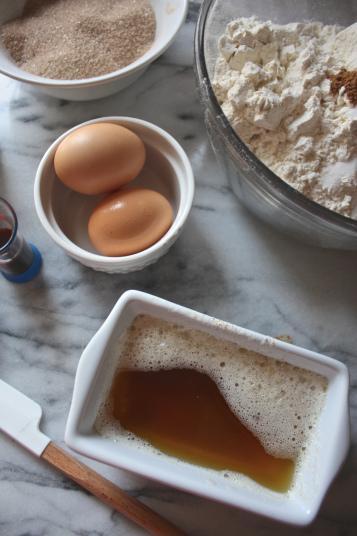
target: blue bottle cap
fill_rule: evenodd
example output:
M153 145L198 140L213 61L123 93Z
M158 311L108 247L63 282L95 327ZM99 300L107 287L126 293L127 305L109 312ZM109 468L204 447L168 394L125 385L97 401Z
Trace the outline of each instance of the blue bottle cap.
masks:
M1 272L4 278L14 283L25 283L30 281L37 276L41 268L42 264L42 258L41 254L37 248L33 244L29 244L33 253L33 260L31 265L26 271L21 274L16 275L12 275Z

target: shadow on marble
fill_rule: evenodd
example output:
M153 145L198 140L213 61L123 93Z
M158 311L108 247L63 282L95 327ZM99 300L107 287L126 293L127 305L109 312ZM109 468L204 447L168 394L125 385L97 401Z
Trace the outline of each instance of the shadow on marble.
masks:
M305 244L278 232L256 218L246 209L237 202L237 208L248 222L251 232L259 245L262 259L268 257L268 263L275 262L281 271L284 281L299 291L306 301L317 308L325 311L329 308L339 307L339 304L343 304L344 314L357 315L357 281L356 277L357 251L348 251L319 248Z
M94 301L98 304L102 304L109 312L124 291L130 289L141 290L188 307L199 308L199 304L202 303L201 297L207 295L211 290L216 300L218 293L224 295L227 291L227 285L214 251L207 239L201 232L191 215L190 220L181 236L165 256L156 263L140 271L127 274L106 274L94 271L78 265L83 279L90 286ZM200 307L200 312L207 312Z

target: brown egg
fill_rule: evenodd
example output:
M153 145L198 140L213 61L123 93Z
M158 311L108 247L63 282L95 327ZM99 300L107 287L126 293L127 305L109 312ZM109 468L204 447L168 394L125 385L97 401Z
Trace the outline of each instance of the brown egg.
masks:
M109 195L95 208L89 220L88 231L90 239L96 249L105 256L123 256L133 254L144 250L155 243L165 234L172 224L173 220L173 211L171 205L165 197L156 191L143 188L120 190Z
M54 159L54 165L57 176L69 188L83 194L97 194L109 192L115 190L134 179L140 172L144 166L146 154L144 143L137 135L128 129L116 124L106 123L96 123L79 128L67 136L58 146Z

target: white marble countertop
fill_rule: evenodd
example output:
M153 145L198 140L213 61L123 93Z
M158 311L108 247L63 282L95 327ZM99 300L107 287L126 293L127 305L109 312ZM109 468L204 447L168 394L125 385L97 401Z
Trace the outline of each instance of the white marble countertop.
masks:
M351 376L351 395L350 400L353 444L348 459L326 498L316 521L306 529L291 528L151 482L93 462L88 463L175 523L190 535L257 535L308 534L312 536L348 536L354 534L357 524L356 494L357 490L357 362L356 337L357 303L357 253L318 250L301 244L277 234L254 219L238 204L216 162L205 133L192 70L192 37L198 6L191 2L188 20L174 45L137 83L121 94L92 103L69 103L32 93L19 83L0 77L0 193L15 206L23 233L41 249L44 259L42 275L29 284L17 286L0 279L0 377L40 403L45 411L41 429L52 438L62 443L76 368L81 352L123 291L130 288L143 290L209 314L270 335L290 335L295 343L339 359L348 365ZM141 272L125 275L107 275L84 268L68 257L47 236L36 217L32 194L35 171L40 158L51 142L65 130L85 120L106 115L127 115L150 120L172 133L187 151L195 172L196 192L194 207L186 227L178 242L162 260ZM0 536L138 535L144 532L0 434Z

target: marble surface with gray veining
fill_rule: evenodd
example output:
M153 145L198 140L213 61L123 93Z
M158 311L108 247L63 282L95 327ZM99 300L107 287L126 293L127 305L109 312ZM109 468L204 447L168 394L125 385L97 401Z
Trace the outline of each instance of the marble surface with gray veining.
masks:
M175 43L136 84L120 94L92 103L70 103L43 96L14 81L0 77L0 193L16 207L22 232L41 249L44 259L42 275L29 284L17 286L0 279L0 377L40 403L44 411L42 428L50 437L62 443L76 368L81 352L123 291L130 288L143 290L209 314L270 335L290 335L295 343L339 359L348 365L351 376L350 401L353 445L346 463L327 495L316 521L306 529L292 528L154 483L91 461L86 462L175 523L189 535L206 536L258 535L271 536L302 534L313 536L347 536L355 534L357 523L357 357L356 340L357 312L357 254L311 248L279 235L254 219L238 204L217 164L208 142L196 93L192 62L192 38L199 5L191 2L189 16ZM193 209L183 233L169 253L156 264L140 272L127 275L105 275L83 267L65 255L44 232L35 214L33 199L34 175L41 156L54 139L67 129L86 120L107 115L128 115L152 121L172 133L187 151L196 176L196 193ZM138 535L144 532L84 492L74 484L0 434L0 536Z

